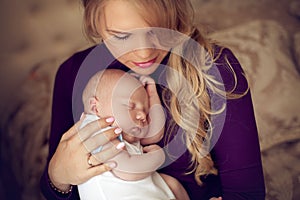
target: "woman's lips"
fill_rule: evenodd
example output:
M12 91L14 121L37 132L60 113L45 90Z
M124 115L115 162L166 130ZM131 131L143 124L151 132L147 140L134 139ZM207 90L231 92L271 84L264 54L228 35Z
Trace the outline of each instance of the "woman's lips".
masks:
M151 66L151 65L155 63L156 59L155 57L154 59L144 62L132 62L138 67L143 68L147 68Z

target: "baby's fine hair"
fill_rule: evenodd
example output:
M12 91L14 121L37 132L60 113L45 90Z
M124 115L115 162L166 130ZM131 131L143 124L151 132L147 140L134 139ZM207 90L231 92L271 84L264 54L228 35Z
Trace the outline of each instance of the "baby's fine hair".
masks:
M106 69L98 72L91 77L88 82L84 89L82 97L82 101L84 106L84 111L85 113L89 113L90 104L89 102L91 98L96 97L99 101L103 101L108 98L102 98L105 97L109 97L114 86L119 79L127 73L123 71L118 69Z

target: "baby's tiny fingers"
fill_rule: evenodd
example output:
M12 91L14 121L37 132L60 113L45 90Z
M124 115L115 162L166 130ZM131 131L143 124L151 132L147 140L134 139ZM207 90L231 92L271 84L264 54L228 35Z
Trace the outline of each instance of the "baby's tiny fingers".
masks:
M140 77L140 81L145 84L149 84L147 85L151 84L155 84L154 78L153 80L151 77L143 75L143 76Z

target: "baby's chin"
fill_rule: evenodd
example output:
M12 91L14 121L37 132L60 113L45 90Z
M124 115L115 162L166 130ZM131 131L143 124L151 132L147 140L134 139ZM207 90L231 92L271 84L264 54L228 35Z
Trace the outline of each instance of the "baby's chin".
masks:
M128 142L131 143L137 142L141 139L139 138L138 138L130 134L124 132L122 135L123 139Z

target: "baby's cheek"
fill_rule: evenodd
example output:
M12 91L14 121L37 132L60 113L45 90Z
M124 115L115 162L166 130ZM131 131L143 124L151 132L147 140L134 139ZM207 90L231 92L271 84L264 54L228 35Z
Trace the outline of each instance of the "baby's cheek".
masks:
M133 118L134 114L129 112L128 111L128 110L124 112L124 109L122 112L121 109L119 113L115 115L116 121L119 127L120 127L125 130L126 129L130 128L130 127L134 126L135 122L134 124Z
M136 120L136 112L132 111L134 110L129 110L129 113L128 111L129 118L133 124Z

